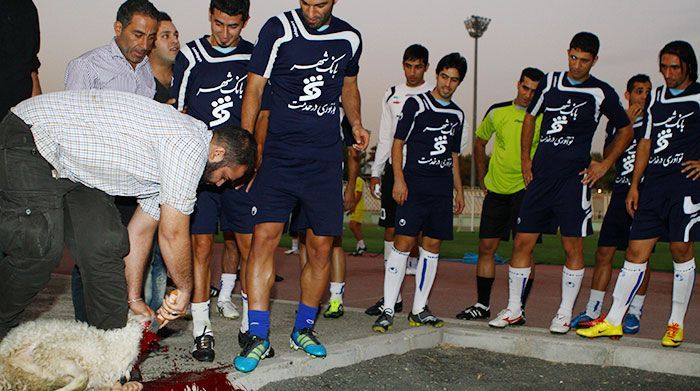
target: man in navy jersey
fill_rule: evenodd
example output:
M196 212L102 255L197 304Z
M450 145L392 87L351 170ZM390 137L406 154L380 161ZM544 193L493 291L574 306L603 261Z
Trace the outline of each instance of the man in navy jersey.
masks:
M667 235L670 243L670 251L674 261L674 278L671 315L661 342L663 346L676 347L682 343L684 335L684 318L695 281L694 242L700 240L700 189L697 182L700 177L700 86L697 82L697 58L691 45L684 41L673 41L664 46L659 54L659 67L666 84L656 88L652 93L649 107L646 111L643 124L645 133L637 148L635 163L630 189L626 201L627 210L633 217L625 263L619 274L613 294L613 303L605 320L590 328L576 331L579 335L590 337L608 336L615 337L622 335L622 320L629 304L645 275L649 258L655 243L662 237ZM643 176L643 188L639 187Z
M172 91L178 109L208 124L211 130L223 125L240 125L242 101L248 65L254 45L240 37L249 17L250 0L211 0L209 14L211 34L187 43L176 58ZM240 249L241 258L247 258L251 242L253 222L250 213L252 203L248 194L243 188L236 190L230 186L218 187L203 184L198 190L196 207L191 221L194 267L194 287L191 310L192 311L194 344L192 354L198 361L213 361L215 356L214 349L214 337L209 316L210 294L210 261L213 251L214 236L219 228L224 232L225 246L222 265L221 288L217 301L217 309L222 316L229 319L237 319L240 315L230 298L236 279Z
M585 328L595 324L602 313L602 304L612 273L612 263L616 250L624 251L627 247L629 239L629 230L633 219L626 211L625 200L631 184L636 149L639 141L643 136L642 118L647 98L652 87L650 79L647 75L638 74L628 80L626 91L624 95L629 104L627 115L633 123L634 137L630 145L616 163L616 176L614 182L612 194L602 226L595 256L595 267L589 299L585 311L572 320L571 328ZM623 332L633 334L639 331L640 319L649 277L647 274L641 286L630 304L629 312L625 316ZM606 134L604 154L616 135L616 130L609 122L606 128Z
M298 205L309 226L306 235L308 260L301 273L301 298L289 345L315 357L326 357L326 349L314 335L314 325L321 299L329 280L329 258L333 237L342 234L342 146L339 126L340 102L351 125L357 149L365 149L370 135L362 126L360 112L360 99L357 81L362 44L359 32L344 21L332 15L335 0L300 0L301 7L269 19L261 29L250 63L242 114L242 127L249 130L254 129L266 83L270 91L270 114L262 161L250 189L254 202L250 212L255 220L254 236L246 273L249 305L249 341L234 361L235 368L245 373L254 370L260 360L269 354L269 298L274 279L274 252L290 212Z
M540 82L523 121L521 145L522 171L527 190L520 211L513 253L509 270L509 296L508 307L502 311L490 322L490 326L499 328L522 323L522 295L531 271L530 265L531 255L539 235L543 233L554 234L559 230L566 260L562 275L562 298L560 306L550 325L551 333L568 333L574 304L584 275L583 237L592 234L590 191L589 187L604 175L629 145L633 135L632 127L618 96L608 84L590 75L590 71L598 59L599 41L593 33L581 32L573 36L568 52L569 72L551 72ZM618 129L618 134L610 146L608 154L602 162L591 161L590 151L593 137L602 114ZM543 114L537 151L531 160L530 153L536 116Z
M418 234L422 232L416 276L416 288L412 310L408 317L410 326L423 326L442 327L444 322L432 314L426 305L436 275L441 241L453 239L453 214L461 213L464 203L459 166L460 143L464 124L464 112L450 99L466 75L467 61L458 53L451 53L440 60L436 68L437 81L434 90L407 98L397 125L392 151L394 182L392 193L397 204L394 243L386 265L384 288L384 310L372 326L372 330L384 333L393 327L394 308L405 273L409 252L417 243ZM404 145L406 145L405 165L403 154ZM453 187L455 196L455 204L453 208Z

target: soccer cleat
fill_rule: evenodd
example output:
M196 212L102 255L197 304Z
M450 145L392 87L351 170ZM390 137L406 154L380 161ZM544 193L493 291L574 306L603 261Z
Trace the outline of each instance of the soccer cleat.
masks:
M423 311L418 314L413 314L412 311L408 314L409 325L413 327L418 327L426 325L436 328L444 327L444 321L440 319L433 315L427 307Z
M578 329L576 332L578 335L589 338L593 338L606 336L612 339L619 339L623 334L622 325L614 326L609 323L605 320L601 320L600 322L595 325L588 328L582 329Z
M210 297L218 297L220 289L214 286L210 286Z
M549 328L551 333L558 334L566 334L570 329L570 323L571 321L570 316L566 316L561 314L556 314L552 320Z
M261 338L257 336L250 336L241 353L233 359L234 368L241 372L246 373L253 371L257 366L260 360L270 357L274 357L274 350L271 348L269 340Z
M327 353L325 346L321 344L317 338L313 329L311 328L306 328L299 330L294 330L290 337L290 348L297 350L302 350L309 355L316 358L321 358L326 357Z
M223 317L227 319L234 320L239 318L240 314L236 307L234 303L229 300L227 301L221 300L217 300L217 309L219 314Z
M507 308L499 312L497 316L489 322L489 327L500 328L504 328L508 326L517 326L525 324L525 320L522 314L516 317L515 318L514 314Z
M676 347L680 346L683 341L684 334L678 323L675 323L667 325L665 334L661 341L664 347Z
M488 319L490 316L490 308L486 307L479 303L476 304L466 308L466 309L456 315L456 319L465 320Z
M623 323L623 333L628 334L635 334L639 332L640 328L640 320L639 316L633 314L627 313L624 318Z
M377 316L381 315L384 311L384 298L382 297L376 303L365 310L365 314L372 316ZM401 300L395 304L394 308L394 312L397 313L402 312L403 308L403 304Z
M571 322L570 327L574 329L582 328L586 328L591 326L590 322L594 320L595 319L589 316L588 316L586 311L584 311L577 315Z
M364 254L367 250L367 248L365 245L364 247L360 247L350 254L352 256L360 256Z
M194 338L194 345L191 353L194 358L199 361L206 362L212 362L215 357L214 347L215 343L214 336L210 334L206 334L206 327L205 329L205 333L199 336Z
M323 314L324 318L332 318L336 319L342 317L344 313L342 301L336 299L329 302L329 306Z
M393 321L394 317L393 314L389 314L388 312L383 312L377 319L372 326L372 330L376 332L385 333L393 328Z
M251 337L248 331L244 332L243 332L239 330L238 337L238 343L241 348L244 348L250 339Z

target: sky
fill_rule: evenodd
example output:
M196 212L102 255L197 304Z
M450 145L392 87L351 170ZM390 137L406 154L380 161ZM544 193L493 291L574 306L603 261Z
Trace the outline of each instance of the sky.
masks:
M657 53L667 42L679 39L689 41L700 54L700 30L697 26L697 18L700 13L700 0L594 0L582 1L560 0L534 0L527 2L512 0L338 0L333 14L350 23L362 33L363 49L359 78L364 126L372 132L372 144L376 143L376 137L381 111L382 96L388 87L405 82L401 66L403 50L412 43L421 43L429 49L431 65L436 65L441 57L452 52L459 52L467 58L469 67L467 76L452 99L466 112L470 125L473 117L474 40L468 36L463 21L472 14L492 18L487 31L479 41L477 120L481 118L491 104L513 99L515 95L515 84L523 67L534 66L546 72L566 70L566 50L572 36L578 31L592 31L601 39L600 59L591 72L597 77L612 84L622 99L627 79L637 73L647 73L655 86L663 82L658 72ZM40 79L45 92L62 91L65 68L70 60L95 47L107 44L113 35L113 23L121 0L34 0L39 13L42 37ZM156 7L170 14L179 31L182 43L209 33L208 10L209 0L152 0ZM286 10L298 7L299 0L251 0L251 18L242 34L244 38L254 43L260 28L266 20ZM594 150L601 151L603 138L602 125L594 139ZM436 70L431 66L425 78L434 81Z

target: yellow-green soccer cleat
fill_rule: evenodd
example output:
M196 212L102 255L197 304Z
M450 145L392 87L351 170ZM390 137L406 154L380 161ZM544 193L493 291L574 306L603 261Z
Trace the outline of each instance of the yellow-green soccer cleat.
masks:
M675 323L667 325L666 332L664 336L661 341L664 347L676 347L680 346L683 341L684 334L678 323Z
M582 329L578 329L576 332L578 335L589 338L603 337L606 336L612 339L619 339L623 334L622 325L614 326L609 323L605 320L604 320L588 328Z
M432 327L439 328L444 326L444 321L440 319L433 315L426 306L423 311L418 314L413 314L412 312L408 315L409 325L413 327L417 327L425 325L428 325Z
M323 314L324 318L334 318L334 319L342 317L344 313L343 305L341 301L337 299L333 300L330 300L329 304L327 308Z

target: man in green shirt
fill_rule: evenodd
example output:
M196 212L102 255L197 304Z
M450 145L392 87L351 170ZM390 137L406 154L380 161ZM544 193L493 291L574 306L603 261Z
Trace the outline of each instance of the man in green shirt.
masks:
M525 189L521 168L521 129L526 110L541 79L544 75L538 68L524 68L517 84L517 95L514 100L495 104L490 107L476 133L474 153L480 188L484 191L485 195L482 209L479 236L479 251L477 265L477 288L478 302L455 316L462 320L485 319L490 318L490 299L491 289L495 276L495 254L501 240L508 241L511 234L515 237L516 223ZM488 169L486 172L486 146L494 134L495 141ZM539 130L542 117L538 116L536 123L534 140L539 140ZM525 289L523 304L529 293L533 278L530 278ZM536 141L532 144L531 156L534 155L537 145Z

